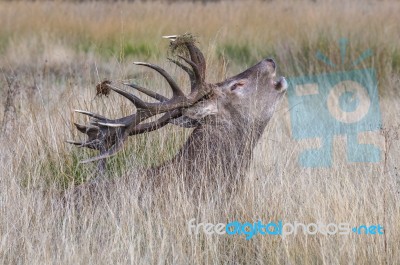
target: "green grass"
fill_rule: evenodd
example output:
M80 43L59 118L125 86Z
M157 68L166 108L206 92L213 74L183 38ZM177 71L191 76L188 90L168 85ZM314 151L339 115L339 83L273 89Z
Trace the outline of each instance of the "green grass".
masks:
M249 45L231 44L227 44L223 45L217 49L217 54L220 56L226 57L232 61L236 64L243 65L248 65L252 64L256 62L256 58L254 58Z
M395 48L392 53L390 57L389 58L389 62L391 58L393 72L396 73L400 73L400 50L399 48Z

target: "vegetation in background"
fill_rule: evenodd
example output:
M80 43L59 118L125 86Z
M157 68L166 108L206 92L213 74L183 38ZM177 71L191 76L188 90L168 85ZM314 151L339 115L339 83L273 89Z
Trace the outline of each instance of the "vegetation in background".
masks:
M7 91L7 78L12 77L19 83L19 92L14 97L16 123L11 134L0 136L0 263L59 264L133 264L276 263L291 264L380 263L395 264L400 262L398 221L400 217L399 144L398 136L359 136L364 140L369 140L381 148L386 163L368 164L348 164L345 160L345 137L335 139L334 167L330 169L303 169L298 166L297 158L300 151L317 143L296 142L291 138L289 112L286 100L282 102L257 148L248 178L231 198L226 194L213 194L214 198L195 204L186 198L191 196L181 186L182 176L162 176L174 180L173 185L164 187L163 193L150 195L155 207L150 210L139 206L140 193L134 187L141 180L140 169L160 164L174 156L189 132L170 126L160 131L131 139L124 150L108 162L108 177L117 180L109 198L105 189L95 204L77 210L71 205L61 205L54 194L85 182L92 177L95 165L81 165L78 161L93 155L92 151L80 149L65 143L66 139L79 139L80 135L73 127L72 122L85 123L86 118L73 113L73 109L85 109L110 117L119 117L135 111L128 101L113 93L106 97L96 97L95 85L106 78L112 80L129 80L166 94L170 93L164 80L147 69L132 65L133 61L148 61L159 64L168 69L181 86L189 88L186 75L167 61L168 42L160 36L192 32L197 38L208 62L207 77L210 82L218 81L247 67L265 57L273 57L278 65L278 73L287 77L333 71L314 56L319 50L334 62L340 62L339 38L349 39L346 63L335 70L347 70L363 51L371 49L374 54L359 67L374 67L378 73L381 112L385 129L392 130L399 124L400 40L398 21L400 3L392 1L223 1L202 3L179 1L172 4L167 1L125 2L0 2L0 117L4 117ZM277 220L312 222L349 222L353 224L384 224L386 236L299 236L287 238L258 236L248 242L242 237L188 235L186 222L194 216L198 222Z

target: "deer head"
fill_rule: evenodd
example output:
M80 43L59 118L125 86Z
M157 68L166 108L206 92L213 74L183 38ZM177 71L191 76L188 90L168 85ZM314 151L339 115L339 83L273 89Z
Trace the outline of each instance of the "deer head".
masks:
M282 77L277 81L274 80L276 72L276 67L275 62L271 59L265 59L245 71L222 82L213 85L211 89L211 95L207 98L182 111L183 117L187 117L194 121L201 121L206 122L204 118L213 119L221 125L227 126L240 124L244 127L265 124L269 121L274 111L276 104L283 94L287 86L286 80Z
M229 135L232 131L242 134L251 127L260 135L274 112L276 104L283 94L287 87L287 81L282 77L275 81L276 65L272 59L265 59L241 73L215 85L205 82L206 64L205 59L200 50L196 47L194 39L188 35L182 36L167 36L171 41L172 49L185 48L188 57L178 55L178 60L168 59L189 74L191 86L190 93L186 95L173 79L164 69L152 64L140 62L135 63L155 70L166 79L172 91L172 97L168 98L135 84L124 84L141 92L157 100L157 104L145 102L138 97L118 87L116 83L108 81L104 81L97 86L98 93L113 91L123 96L132 102L137 110L134 114L114 120L86 111L76 110L76 112L91 116L89 125L74 124L78 130L88 135L88 140L83 142L67 141L78 146L99 150L100 154L95 157L81 162L85 163L100 160L100 165L104 165L105 159L113 155L121 149L126 139L131 136L156 130L170 123L184 127L196 127L191 138L199 137L200 128L210 125L213 132L220 130ZM147 119L159 114L163 115L155 121L145 123ZM183 153L197 152L191 144Z

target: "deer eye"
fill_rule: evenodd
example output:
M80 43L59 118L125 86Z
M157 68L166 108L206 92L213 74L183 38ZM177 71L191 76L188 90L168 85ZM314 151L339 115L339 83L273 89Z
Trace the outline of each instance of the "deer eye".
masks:
M231 86L231 91L235 91L234 90L242 88L245 84L245 81L243 80L241 80L237 82Z

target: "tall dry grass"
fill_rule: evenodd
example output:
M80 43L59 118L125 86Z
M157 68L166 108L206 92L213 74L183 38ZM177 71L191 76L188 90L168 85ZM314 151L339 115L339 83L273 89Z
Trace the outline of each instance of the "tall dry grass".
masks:
M228 1L208 4L185 2L171 4L162 2L125 3L0 2L1 105L7 105L7 78L13 78L16 92L12 99L15 111L14 131L2 135L0 154L0 262L6 264L155 264L252 263L313 264L395 264L400 262L399 154L398 128L400 51L398 46L400 35L397 16L400 6L398 2L382 1L289 1L285 2ZM306 169L299 167L297 159L301 150L318 144L317 140L297 142L291 138L288 102L283 101L257 147L250 172L235 194L228 200L218 193L196 204L187 199L187 192L182 189L181 176L165 176L172 181L162 192L148 195L156 205L150 209L139 206L137 184L141 177L139 168L160 163L171 158L187 136L188 132L170 127L130 142L125 150L109 163L108 177L115 180L112 190L100 192L97 203L88 203L80 209L58 203L56 192L87 181L92 175L94 165L79 165L78 160L88 157L94 153L66 145L65 140L80 137L70 124L84 119L72 113L72 109L87 109L112 117L130 113L133 109L126 101L115 95L94 99L94 85L103 79L131 79L167 93L165 82L158 77L131 64L133 60L148 60L159 63L172 71L182 85L186 84L185 76L165 61L167 43L159 36L193 31L200 39L200 45L207 55L209 80L214 82L247 67L253 62L267 56L275 57L281 74L288 77L331 70L315 59L315 51L320 50L337 63L341 58L336 41L343 36L349 38L348 58L355 60L366 48L371 48L375 55L364 63L378 70L380 103L385 134L371 132L360 136L360 141L373 143L380 147L386 160L375 164L347 162L345 136L334 138L334 166L328 169ZM287 237L257 236L247 242L243 236L224 236L188 235L186 222L192 218L200 222L258 221L313 222L348 222L352 224L383 224L386 236L358 235L343 236L301 235ZM0 108L0 117L6 117L3 112L5 108ZM349 69L347 64L340 69Z

